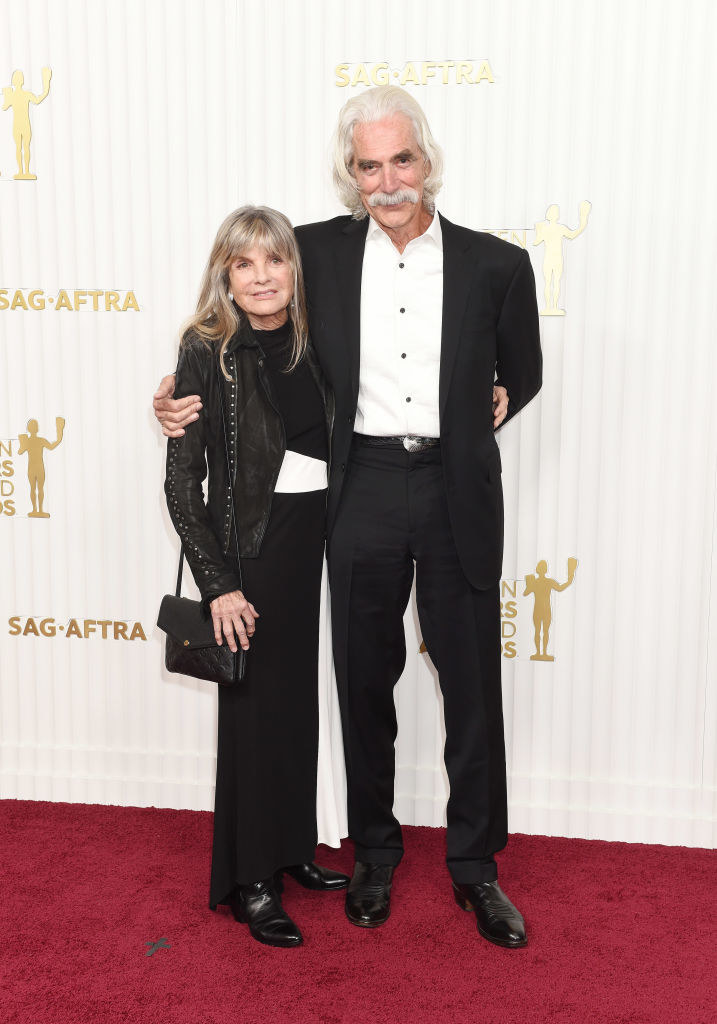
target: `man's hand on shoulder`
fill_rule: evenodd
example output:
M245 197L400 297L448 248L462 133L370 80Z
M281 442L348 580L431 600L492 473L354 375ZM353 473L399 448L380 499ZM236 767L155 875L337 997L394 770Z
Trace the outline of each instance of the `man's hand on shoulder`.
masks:
M493 389L493 401L494 429L497 429L506 417L508 409L508 397L507 388L496 384Z
M153 397L153 406L156 417L160 423L165 436L175 438L183 436L185 432L183 428L198 418L202 405L200 396L193 395L176 400L172 398L175 385L175 374L163 377L158 388Z

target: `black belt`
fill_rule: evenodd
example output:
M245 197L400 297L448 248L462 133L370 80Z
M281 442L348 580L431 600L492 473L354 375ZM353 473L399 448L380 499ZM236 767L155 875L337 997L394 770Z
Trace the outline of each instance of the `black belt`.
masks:
M367 446L394 449L404 449L409 452L420 452L440 445L440 439L435 437L425 437L414 435L382 436L370 435L354 432L353 438L355 443Z

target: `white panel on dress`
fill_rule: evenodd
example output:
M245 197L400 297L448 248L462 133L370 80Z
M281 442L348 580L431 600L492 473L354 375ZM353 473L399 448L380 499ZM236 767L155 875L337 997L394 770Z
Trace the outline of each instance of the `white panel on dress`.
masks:
M310 457L290 450L286 450L275 486L275 493L300 493L326 489L328 485L327 470L327 463L323 460Z

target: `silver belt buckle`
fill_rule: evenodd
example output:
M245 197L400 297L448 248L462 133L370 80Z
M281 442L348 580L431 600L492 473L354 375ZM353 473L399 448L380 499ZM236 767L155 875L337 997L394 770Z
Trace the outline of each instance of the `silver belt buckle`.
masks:
M405 449L409 452L415 451L421 447L420 443L414 438L407 435L403 437L403 445Z

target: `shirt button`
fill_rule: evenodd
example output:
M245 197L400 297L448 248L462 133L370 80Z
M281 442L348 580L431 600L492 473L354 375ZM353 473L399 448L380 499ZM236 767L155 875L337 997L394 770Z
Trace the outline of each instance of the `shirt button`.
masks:
M401 356L402 359L405 359L406 357L406 353L402 353Z
M400 309L400 313L405 313L405 308L401 307Z
M407 397L406 400L407 403L410 403L411 401L411 397Z
M399 268L403 269L405 265L402 261L400 264L399 262Z

